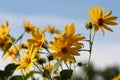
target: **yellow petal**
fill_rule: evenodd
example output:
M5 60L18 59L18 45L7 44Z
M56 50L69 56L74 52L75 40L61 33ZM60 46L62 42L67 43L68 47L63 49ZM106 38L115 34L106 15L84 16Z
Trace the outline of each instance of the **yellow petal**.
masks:
M105 18L104 21L105 22L109 21L113 21L117 19L117 17L116 16L112 16L112 17Z
M75 24L73 22L71 25L71 34L73 35L75 32Z
M105 25L104 24L104 28L112 32L113 32L113 30Z
M103 22L106 23L108 25L117 25L117 23L115 22Z
M93 6L91 6L91 10L93 14L94 16L95 14L95 10Z
M100 18L103 18L104 16L104 8L102 8L100 16Z
M108 17L112 14L112 10L110 10L104 17L104 18Z
M104 26L100 26L100 28L104 36Z
M7 20L5 23L6 28L7 27L9 27L9 24Z
M74 63L76 62L75 58L71 56L69 56L68 60L69 60Z
M99 29L100 28L96 25L94 25L94 32L97 32Z
M100 15L100 6L98 6L96 7L97 11L97 14Z
M93 19L88 19L88 22L93 22Z
M8 58L9 54L9 52L7 52L3 57L4 61L5 60Z

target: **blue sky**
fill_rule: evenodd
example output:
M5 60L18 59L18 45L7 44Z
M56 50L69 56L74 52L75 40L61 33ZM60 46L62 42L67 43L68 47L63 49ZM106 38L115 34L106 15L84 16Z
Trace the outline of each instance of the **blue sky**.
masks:
M22 16L27 15L38 15L51 16L55 16L68 18L73 19L86 19L88 18L88 14L87 13L90 8L90 6L94 6L99 5L102 7L105 7L107 11L111 9L112 11L113 9L113 14L118 15L120 14L118 6L119 6L119 2L120 2L119 0L103 0L105 1L101 0L89 0L91 1L85 0L74 0L76 1L70 0L58 0L60 1L56 0L33 0L35 1L31 0L9 0L11 1L6 0L2 0L1 3L0 8L0 12L11 13L11 14L24 15Z
M113 12L112 15L118 16L118 21L117 19L118 25L120 21L119 19L120 15L120 10L119 6L120 4L120 0L1 0L0 3L0 24L3 24L5 20L8 20L10 24L11 28L11 34L14 34L16 38L18 36L23 32L22 21L23 20L25 19L29 21L35 25L40 27L42 28L46 25L54 25L61 29L63 29L66 23L70 23L70 24L74 22L76 24L77 28L77 32L79 32L84 35L87 35L85 29L83 29L84 26L87 21L87 18L89 18L88 11L90 10L90 6L92 6L96 7L96 5L100 5L100 7L105 7L105 11L107 12L110 10L114 11ZM107 31L105 32L105 36L102 36L101 32L98 33L95 40L96 40L94 45L95 53L92 58L95 63L95 64L99 66L99 64L102 66L106 65L110 65L114 63L120 63L120 59L119 58L120 54L119 52L120 42L120 38L119 33L120 35L120 29L119 24L118 26L111 28L115 31L112 33ZM5 65L7 64L3 63L2 59L1 58L0 61ZM83 58L81 54L82 59L84 59L84 56L87 56L83 54ZM104 60L109 59L106 61ZM15 33L16 30L16 34L13 33ZM1 69L1 64L0 67ZM86 60L86 57L85 58Z

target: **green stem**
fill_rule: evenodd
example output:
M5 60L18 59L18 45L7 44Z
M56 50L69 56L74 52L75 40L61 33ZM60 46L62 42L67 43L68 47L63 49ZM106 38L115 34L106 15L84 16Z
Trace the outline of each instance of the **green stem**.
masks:
M71 61L70 63L70 70L71 68Z
M45 69L44 65L42 63L42 68Z
M60 66L61 70L63 70L62 63Z
M67 63L66 65L68 69L70 69Z
M76 70L75 67L76 68L74 63L73 62L74 67L74 80L76 80Z
M89 56L87 66L86 70L87 69L85 77L85 80L88 80L88 72L90 63L92 51L94 38L95 38L95 32L93 36L92 35L91 31L90 29L89 41L90 39L89 45L90 49L89 52Z
M38 66L39 65L34 64L40 72L42 74L43 73Z

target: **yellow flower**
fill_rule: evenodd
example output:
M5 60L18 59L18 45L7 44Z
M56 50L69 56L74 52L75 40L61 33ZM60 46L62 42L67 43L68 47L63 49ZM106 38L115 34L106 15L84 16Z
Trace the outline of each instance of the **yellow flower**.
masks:
M29 47L27 52L25 51L24 50L25 55L21 58L21 60L22 61L15 63L19 65L16 69L16 70L20 69L24 69L24 73L26 76L26 72L27 70L29 74L31 66L35 65L34 64L35 61L36 63L35 55L37 51L37 48L33 48L35 47L33 45Z
M34 32L32 32L32 37L31 38L26 41L28 41L28 45L31 45L32 44L36 47L41 49L42 46L45 41L45 39L44 35L40 29L38 27L37 30Z
M26 32L29 33L35 30L35 26L34 26L29 22L25 20L23 21L24 27Z
M9 31L9 24L7 20L4 25L0 25L0 38L3 39L8 35Z
M51 71L53 69L54 65L55 64L46 64L44 68L45 68L45 70ZM54 74L58 74L58 70L57 70L52 73Z
M120 74L116 75L118 76L116 76L111 80L120 80Z
M49 71L52 70L53 66L52 64L46 64L45 67L45 69Z
M55 33L60 33L60 32L55 26L51 27L53 26L47 26L46 28L45 26L45 31L47 31L52 34Z
M0 49L4 50L4 49L11 40L9 37L4 37L6 38L1 39L3 38L0 38Z
M85 39L85 37L80 35L81 34L74 34L75 32L75 24L68 25L68 23L65 28L65 33L64 34L60 33L56 35L58 36L54 38L54 41L49 42L53 45L50 46L50 50L51 49L55 51L54 54L54 58L56 59L61 58L64 62L65 63L68 61L75 62L76 61L74 57L75 56L79 56L80 55L78 51L79 49L83 47L83 44L78 41L80 41L84 39Z
M94 32L97 32L100 28L104 36L104 29L108 30L112 32L114 31L106 25L112 25L113 26L118 24L115 22L114 21L118 18L115 16L110 16L112 13L111 9L107 14L104 13L104 9L103 7L101 11L100 12L100 7L99 6L95 7L97 8L91 7L91 11L90 9L89 14L91 17L92 18L88 19L88 22L92 22L94 26L93 25L94 29Z
M18 51L22 48L18 45L12 45L9 49L5 54L3 58L5 61L10 55L12 59L12 63L13 62L16 60Z

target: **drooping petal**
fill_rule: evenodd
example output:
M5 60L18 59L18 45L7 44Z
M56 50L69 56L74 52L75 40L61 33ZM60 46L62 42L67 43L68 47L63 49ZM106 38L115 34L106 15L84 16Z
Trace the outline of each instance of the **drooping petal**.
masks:
M112 26L119 24L115 22L104 22L108 25L114 25Z
M100 28L96 25L94 25L94 32L96 33L99 29Z
M113 32L113 30L107 26L105 25L104 24L104 28L112 32Z
M100 28L104 36L104 26L100 26Z

